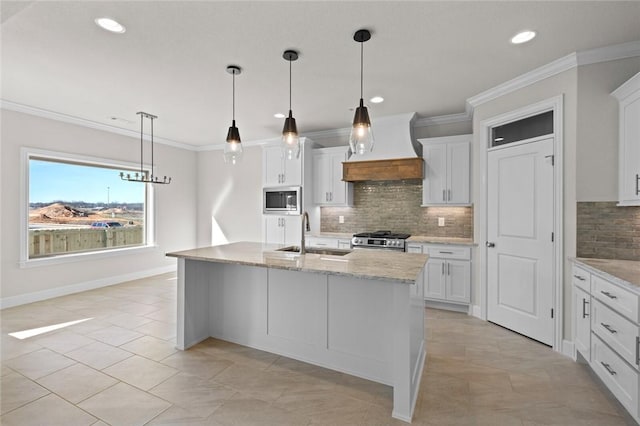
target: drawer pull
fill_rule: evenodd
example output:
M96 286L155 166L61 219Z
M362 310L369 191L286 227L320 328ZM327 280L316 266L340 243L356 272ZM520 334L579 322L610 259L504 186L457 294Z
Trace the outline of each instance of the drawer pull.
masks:
M585 281L586 279L584 277L577 275L574 274L574 277L579 280L581 281Z
M609 324L601 323L602 327L603 327L608 331L613 334L617 333L617 330L613 329Z
M452 256L453 252L451 251L439 251L440 254L451 254Z
M583 300L583 308L582 317L583 319L589 316L590 315L586 313L586 305L590 304L589 303L584 297Z
M640 337L636 336L636 357L635 361L636 365L640 365Z
M612 369L610 365L601 361L602 366L605 368L610 375L616 375L617 373Z
M617 299L617 296L611 294L610 292L606 291L601 291L601 293L608 297L612 299Z

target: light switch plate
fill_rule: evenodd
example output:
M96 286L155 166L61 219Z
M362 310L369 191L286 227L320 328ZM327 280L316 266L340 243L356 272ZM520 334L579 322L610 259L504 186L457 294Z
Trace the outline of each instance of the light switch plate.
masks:
M445 218L443 217L438 217L438 226L440 227L444 227L445 225Z
M340 215L339 218L339 222L340 224L344 224L344 216Z

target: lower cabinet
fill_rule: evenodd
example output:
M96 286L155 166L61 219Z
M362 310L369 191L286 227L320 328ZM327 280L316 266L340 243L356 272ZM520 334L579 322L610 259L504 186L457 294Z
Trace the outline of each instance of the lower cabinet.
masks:
M340 249L347 250L351 249L351 243L350 239L346 239L331 237L316 237L308 237L305 239L307 247L314 247L335 248Z
M471 297L471 249L466 247L422 244L410 243L407 248L408 252L429 254L429 259L424 271L425 286L424 299L461 304L469 304Z
M612 393L634 418L639 423L640 355L640 324L638 320L639 295L598 274L598 270L590 271L574 264L572 272L574 311L574 343L577 353L581 354L593 370Z
M270 244L293 245L300 245L301 239L301 217L296 215L289 216L269 215L264 215L264 227L263 231L264 237L264 242Z

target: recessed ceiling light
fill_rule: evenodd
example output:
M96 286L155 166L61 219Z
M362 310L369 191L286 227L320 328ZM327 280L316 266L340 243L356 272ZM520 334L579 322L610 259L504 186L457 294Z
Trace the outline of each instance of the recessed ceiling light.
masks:
M375 96L370 99L370 102L375 103L382 103L384 100L384 98L380 96Z
M280 119L285 118L285 115L281 113L276 113L275 112L274 117Z
M113 19L105 17L95 18L95 23L102 28L108 31L116 33L124 33L126 30L124 26Z
M520 32L511 38L511 43L516 44L520 44L525 43L531 40L536 36L536 32L534 31L527 30L525 31Z

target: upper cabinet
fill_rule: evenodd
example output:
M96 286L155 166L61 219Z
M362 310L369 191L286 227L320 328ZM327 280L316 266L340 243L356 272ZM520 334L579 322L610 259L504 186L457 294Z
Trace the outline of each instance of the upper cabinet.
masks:
M417 139L423 146L424 170L422 206L439 205L445 205L466 206L471 204L470 195L470 146L473 135L461 135L457 136Z
M640 72L611 93L619 100L619 161L618 206L640 206Z
M263 155L263 184L265 187L278 186L297 186L302 185L302 169L303 149L298 157L290 160L284 157L280 146L269 146L264 148Z
M334 206L348 206L352 205L353 195L353 184L342 180L342 163L348 160L349 156L349 147L336 147L332 148L313 149L313 161L314 203L319 205Z

